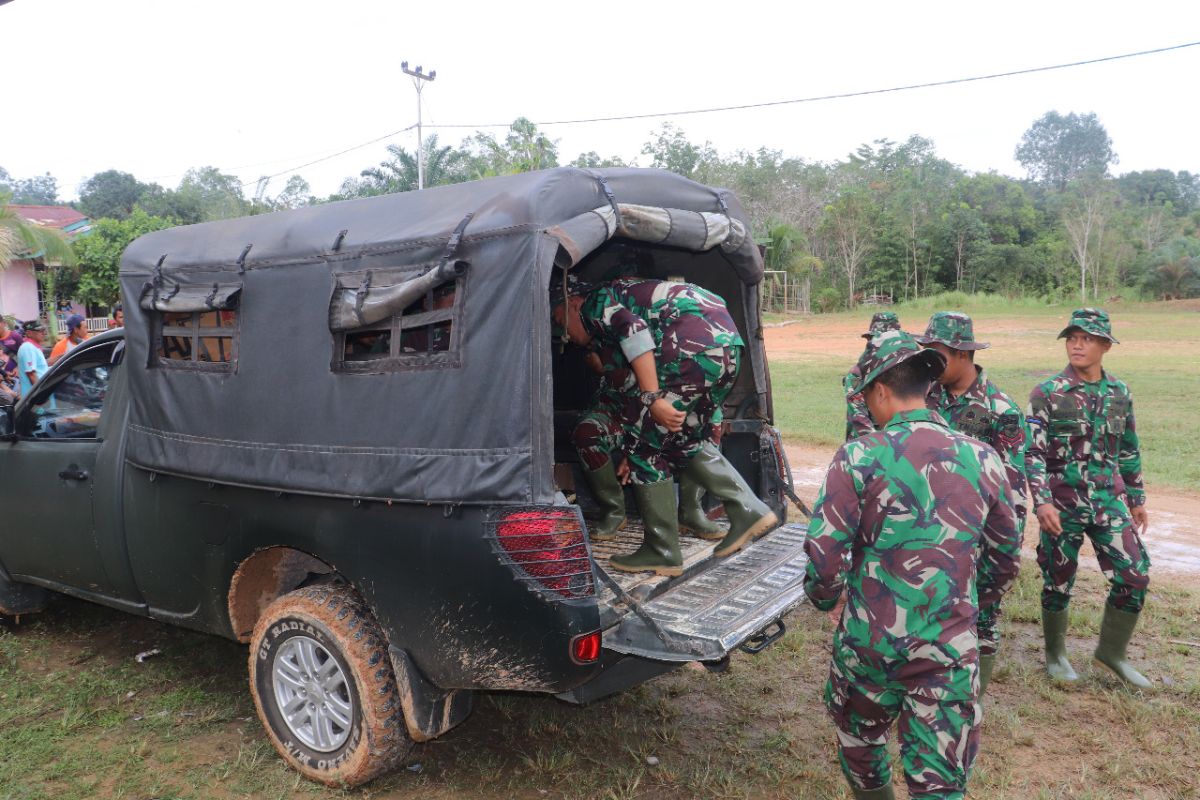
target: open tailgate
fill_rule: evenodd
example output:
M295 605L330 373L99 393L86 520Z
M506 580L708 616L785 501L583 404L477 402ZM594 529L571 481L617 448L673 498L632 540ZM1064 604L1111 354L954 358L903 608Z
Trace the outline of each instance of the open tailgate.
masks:
M687 537L680 539L684 552L684 576L672 579L651 577L646 573L628 575L611 570L606 561L611 554L631 551L641 539L641 531L631 525L617 541L593 546L593 555L602 585L602 602L606 602L620 620L603 632L603 647L616 652L661 661L718 661L751 639L765 647L783 632L782 618L804 600L803 581L807 560L803 550L806 528L801 524L784 524L732 556L722 559L711 558L713 543Z

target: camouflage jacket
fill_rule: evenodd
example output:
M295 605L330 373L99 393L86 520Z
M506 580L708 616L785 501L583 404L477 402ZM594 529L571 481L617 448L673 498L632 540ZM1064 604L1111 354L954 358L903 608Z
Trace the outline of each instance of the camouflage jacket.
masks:
M1118 496L1125 493L1129 506L1139 506L1145 503L1139 442L1136 430L1132 396L1125 383L1104 371L1096 383L1086 383L1069 364L1062 372L1038 385L1031 394L1027 417L1031 433L1029 479L1034 505L1052 503L1064 510L1089 503L1092 492L1103 491Z
M996 603L1017 577L1021 543L1012 498L1001 459L989 445L950 430L940 415L924 409L898 414L883 430L844 444L834 457L813 512L804 549L809 558L804 587L813 604L824 611L833 607L845 586L848 600L835 639L835 650L849 648L859 660L868 659L876 666L921 660L932 669L975 659L977 607Z
M851 395L850 393L860 376L857 364L844 377L842 383L843 392L846 402L846 420L845 441L873 432L877 429L862 394L858 393Z
M619 346L627 360L632 361L641 354L653 351L660 366L712 349L745 344L722 298L702 288L691 284L633 278L619 278L593 291L588 295L582 308L583 325L600 345Z
M1029 437L1025 417L1016 403L989 380L984 370L976 365L977 378L965 392L956 397L941 384L934 381L926 398L928 408L940 413L953 430L973 437L992 446L1001 457L1013 494L1018 516L1023 518L1027 509L1025 501L1027 480L1026 449Z

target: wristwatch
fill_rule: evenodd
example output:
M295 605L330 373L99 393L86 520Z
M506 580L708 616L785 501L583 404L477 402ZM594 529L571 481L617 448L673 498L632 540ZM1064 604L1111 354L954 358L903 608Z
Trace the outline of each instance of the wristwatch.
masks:
M648 408L658 399L663 395L662 390L656 391L644 391L639 393L638 397L642 405Z

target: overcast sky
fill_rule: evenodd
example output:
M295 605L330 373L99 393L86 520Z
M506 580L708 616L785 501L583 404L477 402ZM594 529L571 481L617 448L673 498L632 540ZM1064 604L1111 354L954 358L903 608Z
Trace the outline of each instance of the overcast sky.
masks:
M1051 65L1200 41L1200 4L1191 0L1123 2L796 2L460 2L213 0L201 3L129 0L15 0L0 6L0 33L6 70L0 118L0 165L18 179L48 172L58 179L63 199L75 198L79 181L111 167L172 188L190 167L212 165L250 182L398 131L416 122L416 95L399 62L438 70L425 92L424 121L434 125L508 123L520 115L538 122L750 104L891 87ZM919 134L934 139L938 154L970 170L1023 175L1011 155L1023 132L1047 110L1097 113L1121 158L1115 172L1162 168L1200 172L1199 46L1172 52L1025 76L884 95L687 116L547 127L564 164L586 150L633 160L661 122L670 120L696 142L709 141L722 153L766 147L809 160L838 160L864 142ZM387 142L415 149L414 130L298 170L319 197L335 191L342 179L384 159ZM457 143L472 130L442 128L442 143ZM288 174L272 179L270 194L280 191Z

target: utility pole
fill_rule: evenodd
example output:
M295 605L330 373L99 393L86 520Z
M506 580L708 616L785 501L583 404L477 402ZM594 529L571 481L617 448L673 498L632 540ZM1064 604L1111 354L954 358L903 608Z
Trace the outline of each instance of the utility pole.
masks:
M432 70L427 74L423 73L422 68L419 64L414 70L409 70L407 61L403 61L401 65L402 71L413 78L413 83L417 93L418 119L417 125L418 147L417 157L418 175L418 190L424 189L424 158L423 149L421 95L424 81L433 81L436 77L436 70Z

